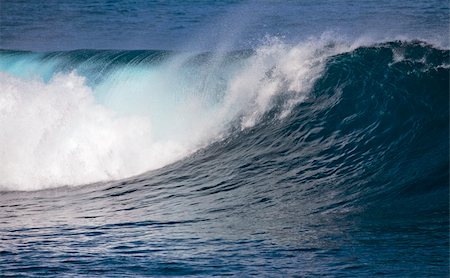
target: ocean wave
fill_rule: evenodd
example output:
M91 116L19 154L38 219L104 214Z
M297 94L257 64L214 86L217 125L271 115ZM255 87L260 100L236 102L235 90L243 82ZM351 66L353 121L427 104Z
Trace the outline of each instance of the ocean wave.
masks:
M0 141L4 147L1 153L0 184L4 190L32 190L65 185L79 185L102 181L122 179L165 166L188 156L214 142L224 140L237 133L240 140L252 142L251 149L255 154L266 148L273 152L289 156L293 160L313 161L317 169L297 173L294 179L336 182L330 177L341 177L343 183L348 178L377 170L361 163L379 160L399 161L399 166L383 163L377 166L396 175L396 169L408 172L404 165L413 158L401 159L397 156L414 156L411 149L424 148L432 154L449 152L443 144L429 145L404 139L423 136L422 132L436 131L437 143L447 130L443 125L449 108L439 104L448 98L448 50L439 49L422 42L396 42L373 44L362 41L350 43L323 37L292 45L273 38L254 50L225 53L179 53L163 51L118 51L82 50L63 52L39 53L4 50L0 52L0 123L3 128ZM247 131L260 129L274 123L275 130L260 131L258 140L247 136ZM397 146L403 146L400 153L389 159L387 153ZM431 117L438 118L431 122L440 128L432 128L427 120ZM280 137L273 145L267 145L271 137ZM436 163L442 166L446 159L440 157ZM237 153L247 153L246 149L236 149Z

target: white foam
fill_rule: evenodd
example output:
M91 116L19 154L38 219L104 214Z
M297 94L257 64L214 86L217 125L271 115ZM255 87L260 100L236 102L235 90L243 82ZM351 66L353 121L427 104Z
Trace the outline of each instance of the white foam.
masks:
M174 161L187 153L187 149L178 142L167 141L163 142L152 141L150 122L145 118L133 116L119 117L112 111L96 103L91 89L84 84L84 79L73 73L66 75L57 75L47 84L37 80L25 80L2 73L0 77L0 142L1 146L0 157L0 182L3 188L15 190L31 190L64 185L84 184L103 180L116 179L136 174Z

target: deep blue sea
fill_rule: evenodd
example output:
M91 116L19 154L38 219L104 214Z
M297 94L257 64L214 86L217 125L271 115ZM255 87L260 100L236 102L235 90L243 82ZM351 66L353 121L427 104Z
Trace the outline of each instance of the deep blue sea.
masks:
M106 1L52 1L0 0L0 277L152 277L156 276L195 277L449 277L449 135L450 33L449 2L437 0L397 1L302 0L220 1Z

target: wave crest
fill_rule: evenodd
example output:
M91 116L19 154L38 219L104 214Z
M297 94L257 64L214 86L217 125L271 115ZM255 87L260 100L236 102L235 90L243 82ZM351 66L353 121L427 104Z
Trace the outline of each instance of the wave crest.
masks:
M215 141L228 137L232 130L241 130L255 126L270 110L273 117L286 118L293 108L305 100L314 89L317 79L342 75L346 72L333 73L333 64L343 59L344 67L352 65L344 59L356 59L360 52L369 51L360 62L369 65L377 59L390 65L415 58L420 61L431 47L418 44L406 48L399 44L358 48L364 41L352 43L337 42L327 36L311 39L296 45L288 45L276 39L270 39L256 50L228 53L171 53L160 51L78 51L47 53L0 51L0 143L4 147L0 154L0 160L5 162L0 167L0 186L12 190L31 190L64 185L75 185L128 177L172 163ZM426 56L430 61L437 58L433 55ZM354 81L342 77L346 84ZM332 84L323 91L334 88Z

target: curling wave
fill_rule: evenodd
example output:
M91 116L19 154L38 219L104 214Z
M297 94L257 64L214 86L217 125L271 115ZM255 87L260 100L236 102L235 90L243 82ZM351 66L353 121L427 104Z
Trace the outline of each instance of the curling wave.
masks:
M448 80L448 52L419 42L400 42L363 46L359 43L350 44L322 38L292 46L275 39L254 50L225 53L176 53L160 51L113 51L85 50L45 53L21 52L4 50L0 52L0 123L2 127L0 160L5 162L0 167L1 187L10 190L32 190L65 185L76 185L124 178L162 167L189 155L213 142L229 137L230 133L263 126L275 119L285 124L276 123L277 131L269 131L251 147L259 150L269 137L276 136L282 141L276 147L285 146L294 135L295 143L282 152L295 153L330 144L329 148L338 148L313 154L320 164L338 159L340 151L345 153L345 159L321 174L357 171L347 168L364 167L360 171L369 171L360 162L387 155L382 150L404 145L393 139L381 139L393 132L404 138L415 138L416 134L406 135L422 124L413 120L421 115L416 106L430 99L445 98ZM407 92L413 84L429 84L424 89L431 94ZM315 113L292 113L305 105ZM369 148L369 142L385 141L383 147ZM434 146L436 153L445 153L445 146ZM292 130L301 129L303 133L292 135ZM398 119L393 115L403 112ZM405 101L400 104L391 100ZM356 161L347 161L350 157Z

